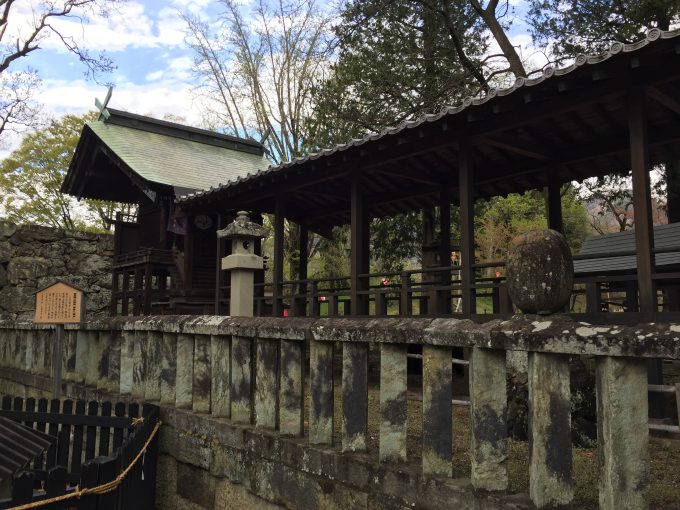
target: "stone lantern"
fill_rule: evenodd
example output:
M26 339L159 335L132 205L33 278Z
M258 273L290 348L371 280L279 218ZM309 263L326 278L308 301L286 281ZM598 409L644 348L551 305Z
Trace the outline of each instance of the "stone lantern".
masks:
M251 221L246 211L239 211L235 220L223 229L216 232L219 239L232 239L232 253L222 259L221 266L222 270L231 270L230 316L253 316L254 280L254 271L263 269L263 258L254 253L254 241L261 239L267 235L267 230L263 226Z

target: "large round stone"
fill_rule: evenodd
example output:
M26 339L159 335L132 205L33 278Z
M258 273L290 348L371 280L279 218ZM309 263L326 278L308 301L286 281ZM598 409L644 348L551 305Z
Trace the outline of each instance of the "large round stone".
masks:
M529 231L513 239L508 255L507 272L508 292L513 303L525 313L547 314L564 311L572 293L573 281L573 262L570 250L563 235L553 230Z

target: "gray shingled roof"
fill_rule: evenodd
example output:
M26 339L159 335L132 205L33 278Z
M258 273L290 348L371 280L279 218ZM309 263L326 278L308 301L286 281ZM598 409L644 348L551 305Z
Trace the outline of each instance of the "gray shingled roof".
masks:
M590 256L635 251L635 230L629 230L611 234L590 236L586 239L580 251L578 256ZM583 275L593 273L623 272L636 270L637 264L635 254L615 257L597 258L574 261L574 273ZM655 254L655 262L657 267L680 264L680 222L666 225L661 225L654 228L654 247L659 248L678 248L678 252L664 253Z
M650 30L643 40L629 44L616 42L606 51L596 55L579 55L571 65L561 68L549 67L545 68L542 74L534 78L526 78L518 77L512 86L504 89L491 89L484 97L466 97L460 105L445 107L437 113L424 115L417 119L403 122L397 126L386 127L379 132L370 133L363 137L351 140L320 151L316 153L311 153L277 165L273 165L254 174L227 181L215 188L195 192L176 198L177 203L187 202L240 184L276 172L358 146L377 140L389 135L395 135L404 130L416 128L426 123L438 121L444 117L458 114L472 106L481 105L497 97L507 96L519 90L534 86L554 77L564 76L585 65L595 65L607 60L618 54L637 51L659 39L671 39L680 36L680 28L667 31L654 28Z
M15 473L24 468L51 445L56 441L56 438L47 434L43 433L4 417L0 415L0 436L2 439L0 442L0 482L12 477Z
M148 181L187 189L204 190L221 183L254 174L271 164L265 157L258 155L199 142L100 121L87 122L87 125L97 137L137 174Z

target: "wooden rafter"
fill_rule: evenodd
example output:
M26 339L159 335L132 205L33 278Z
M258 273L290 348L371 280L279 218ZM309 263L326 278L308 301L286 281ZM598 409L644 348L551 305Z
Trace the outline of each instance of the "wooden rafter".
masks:
M663 91L657 86L650 86L646 91L647 95L674 113L680 115L680 102L675 98L670 96Z

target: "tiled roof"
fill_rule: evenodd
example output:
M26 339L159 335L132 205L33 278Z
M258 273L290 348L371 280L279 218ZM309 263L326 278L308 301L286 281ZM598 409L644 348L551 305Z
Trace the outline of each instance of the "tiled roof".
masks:
M0 436L2 439L0 442L0 481L10 478L18 471L24 468L51 445L56 441L56 438L28 427L4 417L0 416Z
M597 258L574 260L574 272L578 275L584 275L590 273L622 272L635 270L637 266L637 260L635 255L616 255L616 253L630 253L635 251L635 229L604 235L589 236L585 241L578 256L601 256ZM655 267L680 265L680 223L654 226L653 235L655 248L662 249L678 248L677 252L659 253L655 255ZM611 257L600 257L611 253Z
M571 65L562 68L548 67L543 71L541 75L534 78L517 78L512 86L504 89L492 89L484 97L467 97L460 105L446 107L437 113L424 115L417 119L403 122L397 126L385 128L379 132L371 133L361 138L353 139L348 142L294 159L245 176L240 176L209 188L179 197L175 200L180 203L203 197L238 185L245 182L254 180L269 174L353 148L382 138L389 135L394 135L406 130L416 128L426 123L438 121L444 117L458 114L470 107L483 104L497 97L507 96L516 92L542 83L551 78L566 75L583 66L599 64L618 54L637 51L659 39L671 39L680 36L680 29L665 31L657 29L651 29L644 39L633 44L615 43L605 52L595 55L579 55Z
M180 138L166 134L116 124L109 122L94 121L87 123L87 127L132 170L147 181L189 189L206 189L226 181L231 181L248 175L257 173L268 166L269 162L264 156L194 140Z

